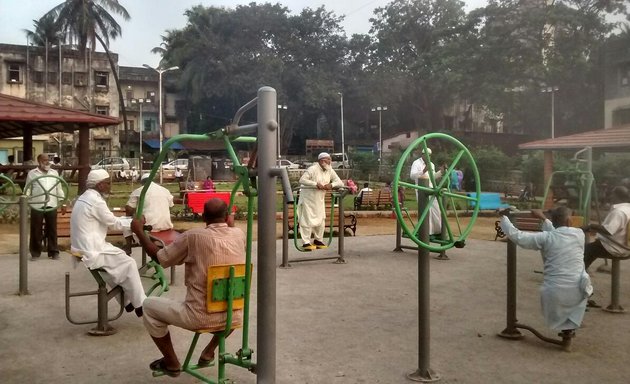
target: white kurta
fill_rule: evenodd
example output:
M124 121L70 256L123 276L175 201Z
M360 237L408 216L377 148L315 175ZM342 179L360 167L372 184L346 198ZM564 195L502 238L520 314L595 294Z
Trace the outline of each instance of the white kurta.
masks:
M111 212L102 196L95 189L89 189L78 198L73 207L71 215L71 252L80 254L85 265L91 269L103 268L107 273L102 275L110 286L121 285L125 294L125 304L129 302L135 307L141 307L143 301L146 297L140 278L137 265L134 259L126 255L123 250L105 241L108 229L120 230L124 228L123 221Z
M52 178L42 178L35 182L29 192L30 199L29 200L29 205L36 208L53 207L58 207L59 201L65 199L65 194L61 185L61 181ZM41 171L38 167L29 171L26 178L25 184L29 184L33 180L44 175L59 177L58 171L51 169L46 172ZM44 190L49 191L47 196Z
M169 208L173 206L173 196L169 190L153 182L151 182L144 199L143 214L146 220L145 224L152 227L152 232L158 232L172 229L173 227ZM137 208L140 195L143 187L139 187L132 192L126 204L128 207ZM131 236L132 232L127 227L123 232L125 237Z
M429 199L430 209L428 214L429 226L429 235L437 234L441 234L441 227L442 219L438 201L434 196L430 196ZM424 159L419 158L413 162L410 173L410 177L418 186L420 178L429 180L428 185L430 187L434 187L429 177L429 171L423 172L426 165ZM441 177L441 172L435 172L435 167L433 163L431 163L431 167L434 172L434 177L437 178ZM417 200L419 195L417 190L416 194Z
M326 213L325 210L325 195L326 191L316 189L317 183L323 184L327 184L331 183L333 188L343 187L343 183L333 169L323 170L320 165L317 163L309 167L299 180L300 185L309 188L301 188L297 209L299 221L299 231L304 243L310 243L311 234L313 234L315 239L323 242L323 234L325 226Z
M619 244L626 244L627 240L627 226L630 219L630 203L620 203L612 206L611 210L604 220L602 224L610 233L612 238L615 242L611 241L605 236L598 233L595 237L600 240L603 246L611 255L615 256L624 257L630 255L630 252L626 249L620 246Z
M540 289L543 315L548 326L555 330L566 330L578 328L582 321L586 307L588 296L593 292L589 277L585 270L583 259L585 238L584 233L581 229L569 227L554 228L550 220L545 220L543 227L543 232L522 232L515 228L506 216L502 216L500 226L509 239L518 245L526 249L541 250L544 266L544 277L543 284Z

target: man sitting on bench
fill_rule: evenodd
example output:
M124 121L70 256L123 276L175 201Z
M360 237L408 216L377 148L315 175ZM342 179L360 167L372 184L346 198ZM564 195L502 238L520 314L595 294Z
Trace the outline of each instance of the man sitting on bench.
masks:
M543 284L540 290L542 310L547 325L552 329L561 331L566 335L572 335L581 324L585 311L588 297L593 293L589 275L586 273L582 257L584 249L584 233L581 229L570 227L571 210L564 206L554 209L551 213L551 221L547 219L541 210L532 210L532 215L543 220L542 232L524 232L517 229L505 215L507 210L500 211L501 215L501 228L511 241L526 249L541 250L544 265Z
M187 290L185 301L168 299L161 297L149 297L144 302L144 324L155 343L164 356L150 364L150 368L155 371L161 371L174 378L181 373L181 366L173 347L167 325L173 325L189 330L210 329L225 327L226 312L208 313L206 301L208 266L227 264L241 264L245 262L246 238L242 230L234 227L233 216L229 215L226 203L218 198L210 198L204 205L203 217L207 226L203 228L195 228L187 231L165 248L161 249L150 240L143 230L143 220L134 219L131 224L131 228L150 257L165 268L175 265L185 264L185 283ZM219 339L214 335L199 358L198 366L208 366L214 360L214 353ZM233 324L241 324L243 316L242 309L234 311Z
M167 189L153 182L151 182L147 190L144 201L143 212L146 221L146 225L151 226L151 232L158 232L172 229L173 225L171 220L170 209L174 204L171 192ZM126 204L125 210L127 216L134 216L140 195L144 186L141 186L132 192ZM131 256L131 249L133 242L133 234L130 229L124 229L123 234L126 242L124 249L127 254ZM149 178L149 173L146 173L141 176L140 184L144 184Z
M137 316L142 316L142 303L146 297L135 260L125 254L123 250L105 241L108 229L121 230L125 227L124 218L116 217L109 209L102 195L109 194L111 189L111 178L106 170L100 169L90 171L87 180L87 190L77 198L71 213L71 253L80 255L83 262L89 269L104 269L103 278L111 287L118 285L124 290L125 309L129 312L135 309Z

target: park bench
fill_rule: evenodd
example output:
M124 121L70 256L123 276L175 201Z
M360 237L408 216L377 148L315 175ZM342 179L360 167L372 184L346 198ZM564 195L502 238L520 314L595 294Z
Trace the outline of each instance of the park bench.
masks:
M391 209L392 205L392 200L391 191L386 189L381 189L377 191L366 191L360 196L355 197L354 204L355 210L368 209L375 209L379 210L386 209Z
M529 212L525 214L518 214L511 217L511 221L516 228L523 231L527 231L538 232L542 230L542 221L538 218L534 217L533 218ZM499 238L503 238L507 235L501 230L499 219L495 223L495 231L496 229L495 242Z
M330 192L326 192L325 199L325 209L326 215L325 224L327 231L332 231L338 225L339 211L339 207L335 204L334 215L334 219L333 228L330 228L330 218L332 195ZM293 235L295 217L294 210L298 203L299 193L294 194L295 203L288 205L288 232ZM344 233L346 229L350 229L355 237L356 235L357 220L355 214L345 213L344 211ZM298 225L297 224L299 230L299 223Z
M63 213L61 209L57 209L57 238L70 238L70 230L71 208L67 208ZM126 212L123 208L115 207L111 209L111 210L114 215L118 217L126 216ZM108 230L107 236L122 236L122 231L116 230Z

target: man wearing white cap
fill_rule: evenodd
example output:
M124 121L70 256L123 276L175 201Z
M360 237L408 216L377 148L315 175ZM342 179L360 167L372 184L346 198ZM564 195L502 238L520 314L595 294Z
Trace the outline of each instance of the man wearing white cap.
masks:
M439 179L442 175L441 170L437 172L435 170L435 165L430 161L429 157L432 153L431 148L426 148L426 152L422 150L421 156L412 163L410 174L410 178L414 180L417 185L420 179L425 179L429 180L428 185L429 187L433 187L429 177L429 165L433 171L435 179ZM431 199L430 196L429 200L430 207L428 219L429 221L429 235L441 234L441 226L442 218L438 202L436 198ZM418 191L416 191L416 196L418 199Z
M103 196L109 193L111 188L110 176L107 171L100 169L90 171L87 180L87 189L75 202L71 216L71 252L75 255L80 255L84 264L90 269L96 269L101 268L107 272L102 276L110 286L120 285L124 292L124 298L127 311L135 309L138 316L142 316L142 304L146 296L140 278L137 265L134 259L126 255L123 250L105 241L108 229L121 230L128 226L123 218L116 217L109 209Z
M142 211L145 218L145 225L151 226L151 232L158 232L172 229L173 227L169 208L173 206L173 196L169 190L153 182L151 182L145 195L143 209ZM149 173L144 173L141 177L140 181L143 185L132 192L125 206L127 216L134 216L144 184L149 178ZM122 231L126 241L125 250L126 254L131 254L131 248L133 241L133 232L126 228Z
M318 162L309 167L301 177L299 181L301 188L298 204L299 231L303 241L303 250L310 251L320 248L327 248L323 241L323 236L325 225L325 193L335 188L343 187L343 183L331 166L331 156L325 152L321 152L318 157ZM311 243L311 235L315 237L312 245Z

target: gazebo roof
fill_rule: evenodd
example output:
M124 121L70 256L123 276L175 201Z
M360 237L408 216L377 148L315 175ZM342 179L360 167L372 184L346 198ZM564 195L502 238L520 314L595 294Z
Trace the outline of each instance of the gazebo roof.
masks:
M535 141L524 143L519 145L519 149L530 150L568 150L579 149L587 147L598 148L621 149L626 149L630 148L630 124L609 129L596 130L565 136Z
M115 117L89 113L77 110L59 107L27 100L11 96L0 94L0 139L4 138L17 137L23 136L25 128L32 128L32 134L42 134L60 132L62 131L69 132L83 128L93 128L103 126L116 125L120 123L119 119Z

